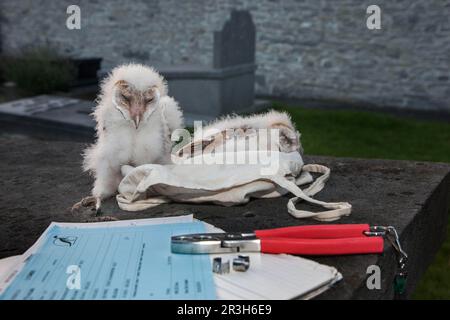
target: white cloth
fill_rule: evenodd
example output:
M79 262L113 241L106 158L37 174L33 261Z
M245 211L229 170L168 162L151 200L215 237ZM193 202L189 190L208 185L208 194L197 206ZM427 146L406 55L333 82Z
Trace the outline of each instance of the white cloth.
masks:
M163 203L176 202L202 203L207 202L228 206L246 203L252 198L268 198L279 197L289 192L296 196L288 200L287 208L289 213L297 218L313 218L320 221L332 221L351 213L351 205L346 202L325 202L310 198L324 187L330 175L330 170L325 166L314 164L304 165L303 161L299 152L276 152L278 168L274 174L261 174L268 165L258 164L204 164L187 164L196 162L201 155L186 159L185 163L165 165L147 164L135 168L128 165L122 167L123 179L119 185L117 199L120 208L129 211L137 211L156 206ZM314 212L296 209L295 204L302 200L324 207L326 211ZM319 173L322 175L314 181L311 173ZM311 183L309 187L302 191L299 186ZM268 151L245 151L259 153ZM235 152L238 158L240 152Z

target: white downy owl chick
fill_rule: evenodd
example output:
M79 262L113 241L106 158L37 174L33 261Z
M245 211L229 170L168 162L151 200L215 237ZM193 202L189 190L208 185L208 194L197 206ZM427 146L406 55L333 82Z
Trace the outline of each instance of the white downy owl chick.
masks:
M97 141L86 150L84 156L84 171L90 171L94 176L95 180L90 200L86 202L87 197L82 201L83 205L94 205L97 212L100 208L102 200L114 195L122 178L121 171L121 166L127 164L135 166L151 163L165 164L170 163L171 141L171 134L175 129L182 128L183 122L183 116L176 101L171 97L167 96L167 86L162 76L157 73L153 68L138 64L129 64L116 67L102 84L97 106L94 112L96 123Z

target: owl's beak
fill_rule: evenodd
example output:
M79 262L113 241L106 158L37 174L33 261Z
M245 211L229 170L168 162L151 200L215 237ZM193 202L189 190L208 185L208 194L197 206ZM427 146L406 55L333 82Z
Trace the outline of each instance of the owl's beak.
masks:
M134 124L136 129L138 129L144 114L144 109L140 107L131 107L130 110L130 117Z
M140 115L137 115L137 116L133 118L133 121L135 125L135 128L138 129L140 122Z

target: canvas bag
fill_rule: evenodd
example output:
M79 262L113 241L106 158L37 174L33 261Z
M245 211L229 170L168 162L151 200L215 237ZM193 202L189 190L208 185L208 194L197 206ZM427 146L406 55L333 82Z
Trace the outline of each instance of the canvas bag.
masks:
M266 114L246 117L234 116L219 120L203 129L202 133L194 137L193 141L176 151L176 163L164 165L156 164L148 164L137 167L126 165L121 168L124 177L119 186L116 198L120 208L129 211L139 211L165 203L176 202L201 203L207 202L227 206L247 203L252 198L275 198L291 193L295 196L288 200L287 211L296 218L313 218L320 221L332 221L351 213L351 205L346 202L325 202L311 198L323 189L330 175L330 169L320 164L304 164L301 155L300 135L296 130L287 114L272 111ZM278 129L280 138L277 143L263 146L252 150L248 145L240 149L236 147L236 141L243 141L254 135L260 129ZM225 156L236 159L261 158L269 161L255 163L231 164L211 163L211 155ZM302 200L327 209L315 212L297 209L295 205ZM273 164L276 160L276 165L270 174L264 174ZM234 144L232 151L226 149L232 140ZM230 128L237 129L230 135L225 131ZM310 173L321 174L315 180ZM303 190L299 186L311 184Z

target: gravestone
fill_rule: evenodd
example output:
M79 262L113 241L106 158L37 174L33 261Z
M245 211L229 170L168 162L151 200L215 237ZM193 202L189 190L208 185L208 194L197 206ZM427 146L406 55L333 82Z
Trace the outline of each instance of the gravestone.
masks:
M257 107L254 98L254 87L256 66L255 61L255 27L249 12L233 10L230 19L226 22L221 30L214 33L213 57L212 66L185 65L171 66L156 66L157 70L165 77L168 82L170 95L174 96L186 114L203 115L211 118L234 112L255 111Z
M95 125L94 119L89 115L93 112L94 103L86 100L48 95L37 96L13 101L0 104L0 121L4 124L8 124L19 126L43 127L49 129L55 129L69 133L86 136L93 136Z
M245 64L255 64L255 48L256 30L250 14L248 11L235 11L237 10L231 12L231 18L224 25L221 31L214 31L214 59L213 64L214 68L221 68Z

